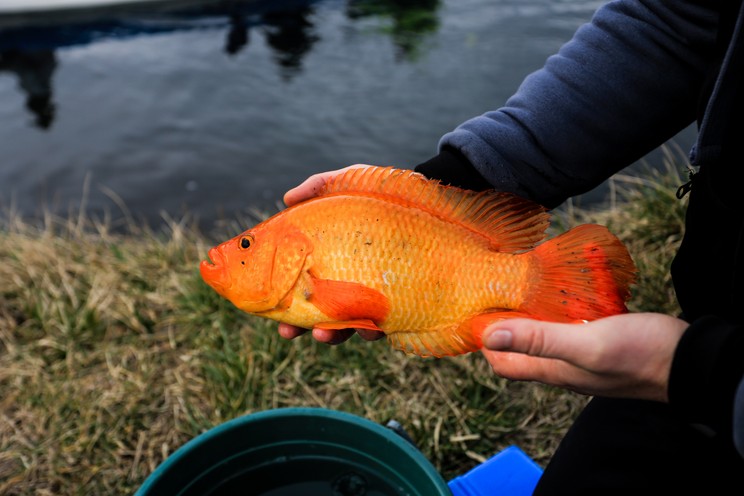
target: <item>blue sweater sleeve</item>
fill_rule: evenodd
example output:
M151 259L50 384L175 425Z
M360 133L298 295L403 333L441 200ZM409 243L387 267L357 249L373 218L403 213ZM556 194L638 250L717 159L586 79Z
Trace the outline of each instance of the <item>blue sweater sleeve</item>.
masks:
M717 13L709 1L685 1L617 0L601 7L590 22L579 29L573 38L548 60L543 68L527 77L517 91L503 107L467 121L441 139L439 149L452 149L466 158L480 175L496 188L514 192L552 208L571 196L586 192L662 143L691 123L696 117L699 96L715 44Z

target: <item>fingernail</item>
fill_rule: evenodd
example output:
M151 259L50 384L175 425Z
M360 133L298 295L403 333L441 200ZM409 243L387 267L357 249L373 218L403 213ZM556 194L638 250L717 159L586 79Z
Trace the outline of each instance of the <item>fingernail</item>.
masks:
M508 349L512 343L512 335L511 331L505 330L497 329L488 334L485 339L484 344L486 348L494 350Z

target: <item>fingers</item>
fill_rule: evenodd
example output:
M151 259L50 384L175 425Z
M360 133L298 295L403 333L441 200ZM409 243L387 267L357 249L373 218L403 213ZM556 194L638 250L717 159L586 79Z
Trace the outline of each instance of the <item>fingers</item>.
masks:
M355 164L344 168L332 171L328 171L316 174L309 177L299 185L286 192L284 196L284 202L288 207L317 196L325 184L330 178L347 170L352 168L369 167L369 165L363 164Z
M348 340L356 333L363 339L367 341L372 341L377 340L385 336L384 332L359 329L354 329L332 330L314 328L312 332L313 338L320 342L332 345L340 344Z
M340 344L348 340L356 333L363 339L367 341L372 341L377 340L385 336L384 332L359 329L353 329L331 330L314 328L312 332L313 338L320 342L332 345Z
M291 206L316 196L324 185L328 178L332 176L333 172L327 172L316 174L309 177L299 185L286 192L283 199L286 206Z
M384 332L361 329L349 329L337 330L317 329L312 329L312 334L313 338L322 343L333 345L343 343L353 336L355 332L363 339L367 341L375 341L385 336ZM281 337L287 339L293 339L307 333L309 329L304 329L284 323L280 323L278 327L278 332Z
M566 363L559 360L535 357L513 352L494 351L483 349L482 352L496 374L509 380L524 381L537 381L557 386L566 386L564 378L569 371Z
M349 339L354 333L354 329L333 330L317 329L313 329L312 334L313 338L322 343L333 345L342 343ZM310 331L309 329L305 329L283 323L280 323L278 327L278 332L281 337L287 339L294 339Z
M312 331L313 338L322 343L333 345L341 344L346 341L354 335L354 329L331 330L314 328Z
M278 332L281 337L287 339L293 339L305 333L309 330L300 328L284 323L280 323L278 327Z

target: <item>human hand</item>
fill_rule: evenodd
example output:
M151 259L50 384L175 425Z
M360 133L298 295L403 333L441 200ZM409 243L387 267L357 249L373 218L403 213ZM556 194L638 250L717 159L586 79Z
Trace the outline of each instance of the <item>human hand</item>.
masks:
M355 164L345 168L319 173L311 176L294 188L286 192L284 196L284 202L288 207L317 196L325 183L331 178L349 169L355 168L370 167L370 165L362 164ZM312 329L312 336L319 342L335 345L344 342L353 336L355 332L364 340L371 341L384 337L384 333L377 331L348 329L338 330ZM278 329L279 335L286 339L293 339L309 331L308 330L287 324L281 323Z
M668 382L674 351L689 323L676 318L658 313L630 313L604 318L584 324L562 324L524 319L505 320L489 326L483 333L484 355L496 373L508 379L536 381L590 395L668 401Z

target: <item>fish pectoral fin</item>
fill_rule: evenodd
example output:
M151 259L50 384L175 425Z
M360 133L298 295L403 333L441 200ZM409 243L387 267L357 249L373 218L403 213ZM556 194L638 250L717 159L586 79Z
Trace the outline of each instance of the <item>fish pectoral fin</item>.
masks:
M311 278L311 293L307 300L333 321L343 322L358 321L369 321L377 325L384 321L390 310L390 304L388 298L383 294L376 290L355 282L336 281L324 279Z
M353 329L365 329L367 330L382 331L372 320L364 319L356 319L358 320L343 321L323 322L315 324L314 328L330 330Z
M458 355L476 351L482 348L482 333L487 326L498 321L511 318L531 318L528 314L504 309L486 312L470 318L458 325L452 327L428 331L415 331L397 332L388 334L388 340L392 347L410 354L414 354L424 357L438 357Z

